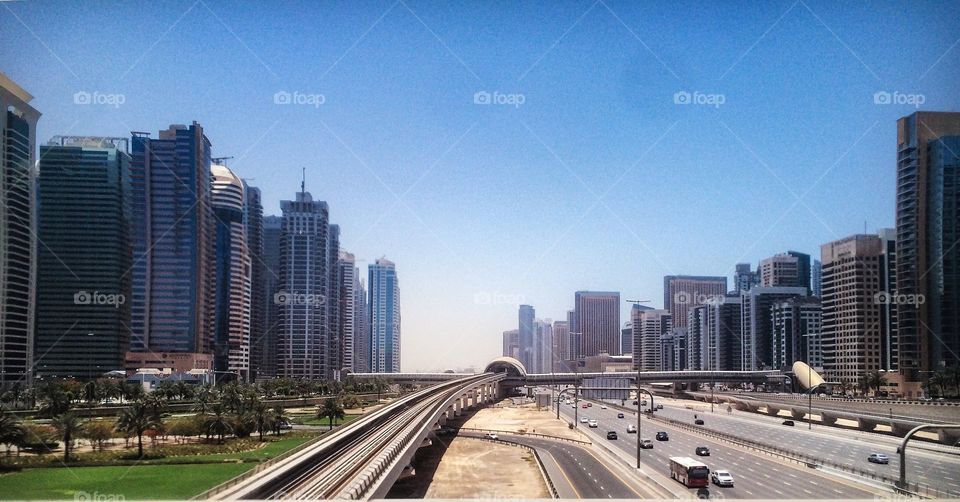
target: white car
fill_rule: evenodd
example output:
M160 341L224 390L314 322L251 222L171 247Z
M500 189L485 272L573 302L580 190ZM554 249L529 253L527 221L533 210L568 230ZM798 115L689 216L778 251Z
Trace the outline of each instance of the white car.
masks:
M498 440L498 435L495 433L487 433L483 436L487 439L496 440Z
M598 421L596 420L589 420L588 425L591 428L597 428L598 426Z
M635 433L637 432L637 428L636 425L630 424L627 427L627 432L630 433Z
M732 476L728 471L722 470L716 470L711 473L711 481L715 484L719 486L725 486L734 487L734 480Z
M608 409L606 405L601 405L601 409Z
M588 423L588 419L584 417L581 417L580 419L580 423Z

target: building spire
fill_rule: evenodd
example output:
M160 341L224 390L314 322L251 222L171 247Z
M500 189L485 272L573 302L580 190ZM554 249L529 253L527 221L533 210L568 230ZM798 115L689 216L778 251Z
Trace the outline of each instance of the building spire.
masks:
M302 167L302 174L301 189L301 193L305 193L305 167Z

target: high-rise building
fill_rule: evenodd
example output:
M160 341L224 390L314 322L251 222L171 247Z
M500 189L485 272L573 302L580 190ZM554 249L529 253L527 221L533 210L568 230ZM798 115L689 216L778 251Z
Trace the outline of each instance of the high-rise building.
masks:
M631 309L631 324L633 328L634 347L632 353L633 365L643 371L657 371L661 369L662 361L661 338L672 329L672 317L668 310L662 309L641 309Z
M335 224L330 224L327 242L327 295L325 303L327 310L326 318L327 322L326 330L328 334L325 352L327 357L326 365L328 377L339 382L342 378L343 371L351 368L344 363L343 358L345 354L344 349L345 341L342 337L342 333L340 325L342 305L341 300L341 287L342 279L340 275L341 270L339 266L340 234L340 226Z
M822 292L822 264L820 260L814 260L811 272L811 295L820 298Z
M294 200L281 201L282 217L282 230L280 242L280 274L278 291L274 295L279 323L277 360L278 376L297 378L329 378L334 371L329 366L329 344L331 335L327 318L328 311L327 304L330 273L328 257L329 221L329 210L326 202L313 200L312 195L301 188Z
M620 349L619 339L620 333L620 292L577 291L575 295L575 314L579 343L576 356L579 358L598 355L604 352L611 355L620 355Z
M535 310L533 306L527 305L520 305L518 309L519 355L518 359L529 372L533 368L534 362L535 315Z
M250 371L251 379L267 375L263 373L264 355L264 343L266 338L268 299L265 289L266 264L263 255L263 210L261 193L259 189L251 185L244 180L243 185L245 197L243 220L247 241L247 249L250 256Z
M1 72L0 75L0 134L2 138L0 157L0 386L20 382L28 384L32 381L31 365L33 361L36 275L37 271L36 254L37 244L33 229L36 216L35 201L35 174L36 128L40 113L28 104L33 97Z
M570 354L571 350L569 322L565 321L554 321L552 331L555 350L556 355L553 364L554 371L561 372L565 372L572 371L568 362L572 359Z
M670 311L675 327L685 327L687 322L687 312L691 307L702 304L712 299L721 298L727 293L727 277L717 276L697 276L672 275L664 277L664 309Z
M889 298L882 288L885 274L881 267L884 246L880 236L860 234L824 244L821 248L821 260L823 264L823 313L822 338L824 370L831 380L844 382L854 387L866 372L883 369L884 341L890 338L884 332L883 305Z
M371 372L400 372L401 362L401 319L399 291L399 287L395 264L385 258L380 258L368 267L369 307L370 311L369 318L371 334Z
M700 364L702 370L723 371L737 371L742 369L741 314L742 294L730 294L721 299L708 302L701 306L696 307L691 317L691 323L688 327L688 337L699 335L700 341Z
M793 297L802 297L807 296L808 288L800 286L791 287L783 286L757 286L741 294L741 345L742 369L746 371L769 369L773 366L773 338L771 316L771 310L774 304Z
M739 263L735 265L734 287L737 294L747 291L756 285L760 285L760 277L758 272L751 270L751 265L748 263Z
M271 378L277 376L277 354L280 328L279 307L275 301L275 295L280 291L281 259L280 244L282 240L282 217L270 215L263 218L263 241L262 262L264 268L262 285L264 321L263 339L258 342L254 351L259 362L259 366L257 374L258 378Z
M809 292L811 276L810 256L796 251L788 251L760 261L759 271L760 285L764 287L806 287Z
M687 351L687 328L683 327L675 327L670 329L667 333L661 336L661 354L660 371L680 371L685 370L688 356Z
M772 367L788 371L796 360L803 361L814 368L822 368L821 339L821 307L820 300L815 297L795 297L774 304L771 309L772 332L773 336L772 345Z
M147 133L133 133L131 144L131 199L133 258L133 293L131 301L131 351L127 355L127 368L172 368L178 370L213 369L216 267L215 258L215 220L211 203L211 144L200 125L195 122L191 126L175 125L159 132L159 139L151 139Z
M339 323L341 346L341 357L343 368L356 372L355 351L354 341L356 338L356 316L355 289L359 284L355 256L351 253L340 249L338 264L339 271L338 275L340 280L339 287L340 292Z
M897 316L898 306L896 301L881 302L881 368L893 374L899 370L898 357L899 344L898 339L898 327ZM896 231L892 228L885 228L878 231L878 236L881 241L880 270L880 290L888 293L887 298L896 292ZM908 304L903 308L911 308L914 306Z
M633 348L632 329L632 325L629 321L624 323L624 324L620 331L620 351L621 355L628 355L632 354Z
M502 355L508 357L512 357L519 360L520 349L519 338L519 330L511 330L503 331L502 335L503 341Z
M917 112L898 120L897 127L896 279L898 296L925 300L911 308L899 307L897 314L900 371L907 380L918 382L929 377L928 372L960 364L960 247L955 245L960 239L960 159L960 112Z
M690 308L687 315L688 319L686 329L686 353L687 357L686 368L690 370L700 370L704 369L706 353L705 348L707 341L705 336L706 330L706 323L709 310L707 305L705 304Z
M251 263L244 219L246 198L243 181L225 165L216 163L211 166L212 190L211 200L215 218L216 255L214 357L215 371L233 374L242 381L250 381Z
M553 341L552 321L548 319L546 320L535 320L534 351L534 363L532 372L537 373L546 373L552 371L553 363L555 357Z
M131 279L128 271L132 263L128 195L130 160L128 138L66 137L61 136L40 147L38 194L39 199L38 240L44 244L38 248L38 271L36 301L35 374L46 377L96 378L107 372L124 369L124 358L130 343L130 313Z
M368 322L368 299L364 279L360 278L360 272L358 267L355 272L356 278L354 296L354 321L355 325L354 330L354 339L353 343L354 351L353 360L355 372L370 372L370 334Z

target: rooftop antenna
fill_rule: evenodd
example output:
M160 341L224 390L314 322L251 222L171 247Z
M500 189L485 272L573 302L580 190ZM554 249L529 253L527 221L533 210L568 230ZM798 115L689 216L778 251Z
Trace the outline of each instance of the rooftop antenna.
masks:
M302 167L302 176L301 189L301 193L305 193L305 167Z

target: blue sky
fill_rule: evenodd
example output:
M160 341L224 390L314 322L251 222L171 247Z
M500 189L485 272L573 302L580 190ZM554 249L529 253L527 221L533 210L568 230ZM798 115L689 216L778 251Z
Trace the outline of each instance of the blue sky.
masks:
M500 352L501 332L517 326L516 301L534 304L539 318L563 318L577 289L620 290L624 298L648 298L660 306L663 274L729 275L737 261L752 262L789 248L818 255L820 243L894 223L895 119L914 111L917 98L923 110L960 110L960 3L740 2L449 2L221 2L189 0L166 2L0 2L0 69L35 96L34 105L43 113L38 134L43 141L56 134L123 136L196 120L203 125L218 157L232 155L231 168L263 190L267 213L279 213L279 200L293 196L306 166L308 191L330 203L332 220L342 226L342 245L367 262L384 255L397 263L402 296L404 370L427 370L483 364ZM73 103L76 92L123 96L119 106ZM297 93L301 100L323 104L275 104L275 92ZM474 104L479 91L513 104ZM675 104L677 92L714 104ZM892 104L875 104L876 92L890 92Z

